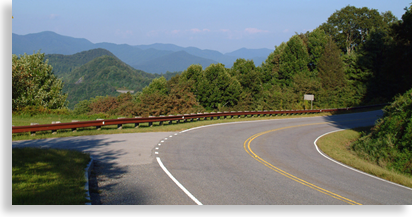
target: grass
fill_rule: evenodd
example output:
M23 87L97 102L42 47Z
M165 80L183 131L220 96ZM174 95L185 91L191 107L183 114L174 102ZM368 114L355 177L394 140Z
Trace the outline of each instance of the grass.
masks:
M12 205L83 205L90 201L85 198L86 194L84 187L86 181L84 177L84 171L90 159L90 155L72 150L49 149L33 148L12 148Z
M359 138L361 131L368 132L372 126L371 127L355 128L355 129L340 131L326 135L320 138L317 143L318 147L326 154L332 158L347 165L367 173L381 178L386 180L406 186L412 188L412 177L401 173L383 168L376 164L365 160L357 156L355 152L350 149L352 142Z

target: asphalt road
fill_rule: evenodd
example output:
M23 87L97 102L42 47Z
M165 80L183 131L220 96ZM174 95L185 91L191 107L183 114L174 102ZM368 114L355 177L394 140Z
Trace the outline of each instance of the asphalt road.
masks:
M96 161L95 173L100 194L92 194L93 204L194 204L291 204L295 205L304 204L412 204L412 190L394 185L359 173L332 162L318 153L313 143L322 134L338 129L372 125L377 118L382 115L381 111L372 112L321 117L269 120L222 124L197 128L182 132L146 133L105 135L13 142L13 147L34 146L61 148L71 148L91 153ZM177 185L158 164L162 164L178 183Z

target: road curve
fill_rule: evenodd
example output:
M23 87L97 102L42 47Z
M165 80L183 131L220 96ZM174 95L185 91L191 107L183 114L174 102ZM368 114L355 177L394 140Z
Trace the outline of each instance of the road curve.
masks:
M95 166L100 194L93 204L141 204L145 205L160 204L192 204L319 204L412 204L412 191L358 173L334 163L320 155L313 144L314 140L322 134L335 130L360 126L373 125L378 116L382 115L381 111L321 117L253 121L222 124L201 127L181 132L142 133L87 136L11 142L13 147L42 147L74 149L90 153L95 158ZM197 200L192 200L176 183L177 182ZM159 161L176 181L172 180L159 165Z
M273 204L291 204L295 205L306 204L351 204L355 205L368 204L412 204L412 190L394 185L354 171L332 162L319 153L313 143L317 137L333 130L373 125L377 118L382 115L381 111L368 112L322 117L268 120L238 123L229 123L197 128L170 135L161 140L152 152L164 166L166 170L201 204L228 204L232 205ZM199 204L195 200L191 200L190 204Z

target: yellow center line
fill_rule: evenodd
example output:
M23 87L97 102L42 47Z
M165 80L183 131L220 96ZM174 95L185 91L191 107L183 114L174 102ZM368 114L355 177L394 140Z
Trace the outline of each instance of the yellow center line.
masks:
M337 123L335 122L322 122L318 123L300 125L290 126L266 131L256 134L248 138L244 143L244 148L247 153L253 158L264 165L276 172L303 185L304 185L334 198L345 202L352 205L363 205L359 203L344 197L332 192L315 185L286 172L276 167L263 159L253 152L250 146L251 146L251 142L258 137L265 134L281 130L290 128L307 126L314 125L318 125L332 123ZM358 121L356 120L347 120L343 122L354 121ZM366 119L361 119L364 120Z

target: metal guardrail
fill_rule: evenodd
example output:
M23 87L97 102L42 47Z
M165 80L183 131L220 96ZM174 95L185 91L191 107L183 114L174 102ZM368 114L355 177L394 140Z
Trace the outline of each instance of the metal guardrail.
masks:
M123 124L135 124L136 128L141 123L148 123L151 127L153 122L160 122L161 124L164 122L178 121L183 120L185 123L187 120L211 118L218 117L216 118L231 116L232 119L235 116L250 115L255 116L265 115L290 114L315 113L343 111L360 109L371 108L386 105L388 104L380 104L378 105L374 105L357 107L343 108L324 109L316 110L295 110L257 111L246 111L216 112L191 114L148 117L123 118L115 119L111 119L103 120L103 119L92 121L84 121L64 123L46 124L41 125L19 126L12 126L12 133L20 133L29 132L34 133L38 131L50 131L54 132L61 129L72 129L74 132L77 128L92 127L96 127L98 130L101 126L114 125L118 125L119 129Z

